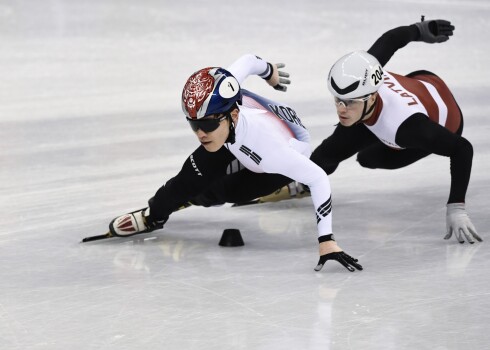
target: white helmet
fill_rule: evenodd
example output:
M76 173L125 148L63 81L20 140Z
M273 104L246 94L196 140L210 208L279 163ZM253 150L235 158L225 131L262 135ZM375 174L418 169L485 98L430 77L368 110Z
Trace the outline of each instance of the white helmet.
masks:
M355 51L340 58L332 67L328 76L328 87L331 93L336 97L340 99L350 99L362 97L376 92L379 88L383 81L383 70L377 59L372 55L364 51Z

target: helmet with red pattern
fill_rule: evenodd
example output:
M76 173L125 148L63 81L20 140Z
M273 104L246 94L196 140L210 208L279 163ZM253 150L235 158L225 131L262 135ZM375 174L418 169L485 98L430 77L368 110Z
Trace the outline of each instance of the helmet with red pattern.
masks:
M187 118L195 120L210 115L226 113L230 111L237 103L241 104L242 95L239 83L233 75L228 71L222 68L216 67L209 67L200 70L191 75L188 79L184 87L182 94L182 109Z

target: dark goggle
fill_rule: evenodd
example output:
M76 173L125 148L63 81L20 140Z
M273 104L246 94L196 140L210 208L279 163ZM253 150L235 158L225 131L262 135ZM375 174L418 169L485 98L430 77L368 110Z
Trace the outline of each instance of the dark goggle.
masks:
M193 131L196 132L200 129L202 131L206 133L208 133L216 130L219 126L222 120L226 119L228 117L225 115L222 116L217 118L199 119L192 119L186 118L189 123Z

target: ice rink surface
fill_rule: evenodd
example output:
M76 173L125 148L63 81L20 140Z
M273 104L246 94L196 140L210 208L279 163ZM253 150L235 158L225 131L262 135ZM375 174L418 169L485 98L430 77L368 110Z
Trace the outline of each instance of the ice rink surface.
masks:
M0 3L0 331L0 349L108 349L248 349L362 349L431 349L488 349L490 344L489 199L490 147L489 1L485 0L343 1L209 1L7 0ZM243 87L293 106L311 132L314 147L332 132L337 119L326 83L327 71L339 56L357 49L367 49L385 30L419 21L421 17L450 19L456 27L454 38L444 44L411 43L395 55L385 68L403 74L419 69L431 70L447 80L465 115L465 132L474 147L473 172L467 195L467 210L485 242L472 245L445 240L445 205L449 191L449 159L433 155L405 169L390 171L363 169L351 158L330 176L334 203L334 232L341 247L361 261L365 271L352 273L330 262L318 274L312 270L318 259L314 211L309 198L238 208L189 208L173 215L162 231L136 237L80 244L81 237L104 233L111 218L143 206L160 186L179 171L182 163L198 144L180 110L180 94L186 78L197 69L212 65L227 66L244 53L254 53L272 62L285 62L293 82L286 94L273 90L258 77L250 77ZM246 246L238 248L223 248L217 245L224 228L240 228Z

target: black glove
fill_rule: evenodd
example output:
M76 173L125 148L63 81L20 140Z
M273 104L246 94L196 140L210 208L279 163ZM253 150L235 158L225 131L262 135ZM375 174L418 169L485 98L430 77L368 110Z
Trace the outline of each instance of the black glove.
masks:
M352 273L355 269L359 270L363 270L362 266L356 262L359 260L354 258L342 251L340 252L335 252L327 254L321 256L317 265L314 270L318 272L322 269L323 265L329 260L336 260Z
M443 20L436 20L424 21L422 16L422 21L415 24L419 30L420 34L418 41L422 41L428 43L440 43L449 40L449 36L452 36L455 28L449 21Z

